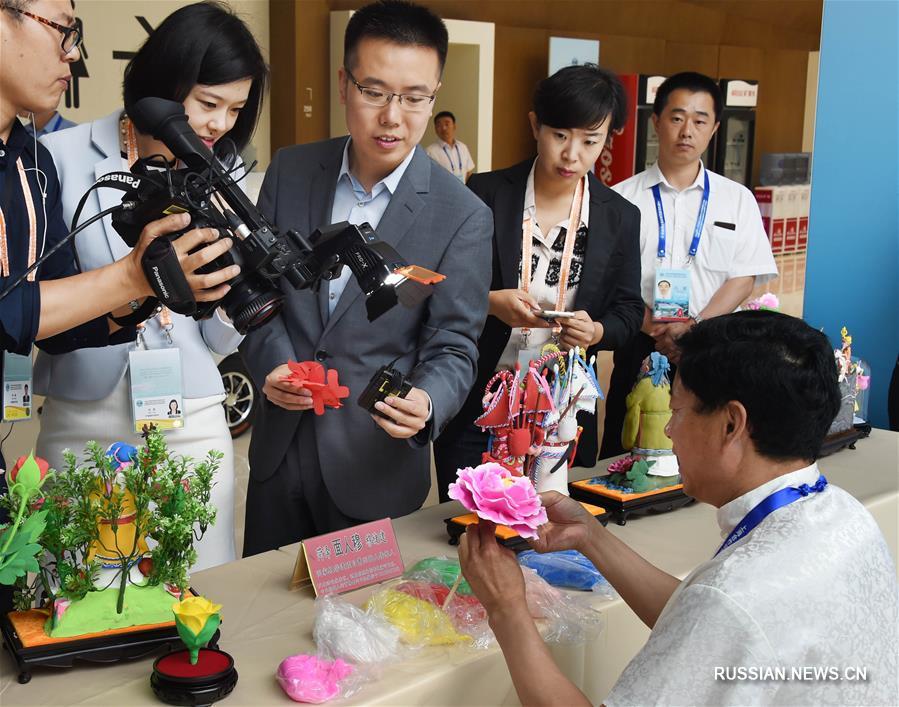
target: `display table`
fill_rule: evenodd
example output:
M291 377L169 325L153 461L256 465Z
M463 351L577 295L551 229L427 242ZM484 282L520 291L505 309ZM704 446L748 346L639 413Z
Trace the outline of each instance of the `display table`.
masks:
M311 633L314 616L312 590L308 587L292 593L287 590L297 551L296 545L198 573L192 579L193 587L224 607L220 647L233 655L239 675L237 687L223 705L292 704L273 678L277 664L289 654L315 651ZM498 648L478 652L441 649L424 650L414 658L386 669L381 679L366 686L346 703L372 705L501 705L518 703L507 669ZM0 659L0 705L62 705L66 704L121 705L157 704L149 683L152 658L107 666L82 665L68 670L36 670L29 685L17 684L14 662L6 655ZM845 450L820 462L821 469L830 481L852 493L871 511L884 533L895 561L897 554L897 518L899 514L899 434L876 430L854 450ZM682 578L714 553L720 541L713 507L699 503L667 514L632 519L625 527L610 525L609 530L662 569ZM623 668L644 643L649 632L621 600L595 602L606 624L601 634L588 644L553 646L554 655L569 677L598 705L608 693ZM443 519L462 511L456 502L431 507L394 522L406 566L424 557L457 552L448 545ZM362 590L348 596L359 604L372 590ZM585 478L594 474L576 469Z

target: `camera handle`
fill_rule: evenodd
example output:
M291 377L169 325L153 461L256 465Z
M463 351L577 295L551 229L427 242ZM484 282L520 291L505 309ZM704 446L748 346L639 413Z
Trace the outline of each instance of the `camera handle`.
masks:
M157 238L149 244L142 257L141 264L147 280L161 304L179 314L190 316L196 312L197 304L185 275L182 269L172 242L169 238Z

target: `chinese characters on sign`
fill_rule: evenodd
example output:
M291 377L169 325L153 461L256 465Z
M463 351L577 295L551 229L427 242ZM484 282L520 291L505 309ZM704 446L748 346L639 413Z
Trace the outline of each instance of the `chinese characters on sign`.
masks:
M390 519L384 519L304 540L303 546L310 577L317 595L342 593L399 576L403 571L404 567Z

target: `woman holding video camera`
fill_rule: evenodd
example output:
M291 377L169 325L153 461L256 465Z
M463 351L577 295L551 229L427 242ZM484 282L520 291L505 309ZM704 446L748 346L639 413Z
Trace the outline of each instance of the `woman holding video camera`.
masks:
M538 83L529 117L538 155L513 167L471 177L467 185L494 211L493 274L489 299L489 315L479 342L478 378L460 412L434 444L440 500L446 500L447 488L458 468L479 464L488 442L488 436L472 423L481 413L485 385L497 370L513 368L516 363L538 358L542 346L554 339L562 348L583 347L589 354L618 347L638 331L644 313L640 291L639 211L596 179L592 171L610 134L624 125L627 98L617 76L595 65L568 66ZM576 464L592 467L597 457L596 422L586 414Z
M119 440L137 443L134 421L151 419L167 432L170 451L201 460L211 448L225 453L216 477L211 500L217 511L217 520L197 545L197 570L235 560L233 529L234 481L233 448L223 408L224 388L210 349L223 356L233 352L242 338L219 307L214 316L201 322L163 309L138 326L138 343L54 356L40 354L35 369L35 392L46 395L37 452L59 469L65 447L79 454L87 440L98 440L102 447ZM143 97L157 97L182 102L190 126L229 169L250 140L260 114L268 73L261 51L247 26L223 3L203 2L183 7L164 19L126 67L123 86L125 110L41 139L54 157L61 183L64 217L70 221L81 197L100 175L129 169L137 160L152 158L166 169L180 167L164 144L136 130L127 113ZM100 267L130 251L107 217L76 236L76 248L82 269L88 270ZM117 190L97 189L89 197L81 218L82 222L122 198ZM176 415L170 414L170 401L181 396ZM154 397L165 397L157 406Z

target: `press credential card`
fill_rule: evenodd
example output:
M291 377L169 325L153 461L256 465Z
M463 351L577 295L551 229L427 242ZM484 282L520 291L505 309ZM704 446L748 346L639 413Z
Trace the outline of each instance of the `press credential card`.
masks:
M658 269L655 276L653 320L659 322L687 321L690 317L690 271L685 269Z
M32 358L30 354L26 356L4 352L3 369L2 416L3 421L18 421L27 420L32 417Z
M166 349L142 350L131 351L129 355L130 367L132 410L136 433L140 434L146 425L153 424L160 430L180 429L184 427L182 375L180 352L176 347Z

